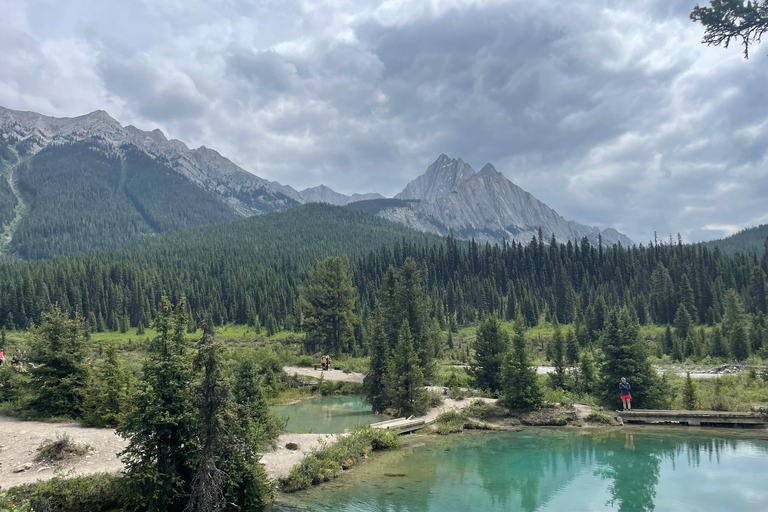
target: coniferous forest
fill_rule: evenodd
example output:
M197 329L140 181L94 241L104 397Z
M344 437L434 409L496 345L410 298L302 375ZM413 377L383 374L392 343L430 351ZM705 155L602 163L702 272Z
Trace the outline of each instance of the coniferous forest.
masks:
M303 321L299 290L307 281L309 269L326 256L346 257L358 295L355 314L362 320L370 318L389 267L399 268L411 257L419 268L428 302L428 313L443 329L476 322L489 315L510 321L521 315L529 327L544 321L574 325L577 338L582 345L597 339L609 310L624 306L639 324L671 325L684 356L707 349L712 340L703 340L697 326L746 320L752 341L732 355L742 359L764 346L768 258L749 254L724 255L719 249L681 243L628 247L593 247L585 240L580 243L535 238L527 245L516 243L494 246L426 235L352 209L312 204L286 211L210 227L202 227L150 239L121 250L0 266L0 326L10 329L27 328L40 322L41 315L55 303L71 315L79 312L94 331L115 330L128 326L149 325L155 318L160 297L165 293L174 301L185 295L194 318L210 318L215 325L230 323L260 326L273 333L279 330L302 330ZM346 351L362 350L366 343L359 328L342 349ZM665 351L675 354L674 340L662 344Z

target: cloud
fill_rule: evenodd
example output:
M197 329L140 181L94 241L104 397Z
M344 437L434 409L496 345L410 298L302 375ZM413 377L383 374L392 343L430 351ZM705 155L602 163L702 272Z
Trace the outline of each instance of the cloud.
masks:
M206 144L260 176L302 188L323 183L341 192L376 191L392 196L443 152L463 159L479 169L487 161L570 220L623 230L637 241L648 241L654 234L681 233L686 241L712 238L765 218L768 193L768 90L764 51L746 62L739 51L701 46L702 29L688 20L689 0L526 2L519 0L439 0L420 2L370 0L179 2L126 2L119 5L90 1L60 3L7 0L0 31L0 105L58 115L77 115L102 107L122 122L148 129L158 128L192 146Z

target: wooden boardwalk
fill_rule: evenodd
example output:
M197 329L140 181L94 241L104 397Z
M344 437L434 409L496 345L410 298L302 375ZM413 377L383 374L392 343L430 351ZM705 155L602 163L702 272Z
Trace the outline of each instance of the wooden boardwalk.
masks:
M412 419L403 417L372 424L370 426L375 429L384 429L397 432L399 434L403 434L415 431L433 423L434 423L434 420L425 420L425 418L416 418Z
M747 412L703 411L673 410L632 410L630 411L623 411L618 414L624 423L647 424L683 424L691 426L741 426L758 427L768 425L768 418L755 413Z

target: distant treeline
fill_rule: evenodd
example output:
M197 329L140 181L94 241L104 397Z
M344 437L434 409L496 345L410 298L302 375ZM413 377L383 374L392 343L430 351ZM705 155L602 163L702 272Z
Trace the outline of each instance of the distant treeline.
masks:
M527 245L515 242L496 247L417 233L402 226L350 209L313 204L277 214L270 214L223 225L203 227L151 239L123 250L25 263L11 263L0 266L0 325L8 329L30 327L53 302L72 314L79 312L95 330L116 330L151 323L164 291L174 301L185 295L194 317L209 316L215 324L230 322L264 327L270 331L300 328L302 321L297 288L305 282L308 269L324 256L341 255L348 257L359 294L358 315L365 319L373 309L382 280L390 266L399 267L410 256L420 265L431 314L443 326L461 325L491 315L513 320L521 312L529 326L556 318L561 323L580 322L592 331L598 330L606 308L625 305L641 324L672 324L682 303L695 324L721 322L727 290L735 289L749 314L765 313L767 259L753 254L728 256L700 245L673 245L594 247L586 241L562 243L535 238Z

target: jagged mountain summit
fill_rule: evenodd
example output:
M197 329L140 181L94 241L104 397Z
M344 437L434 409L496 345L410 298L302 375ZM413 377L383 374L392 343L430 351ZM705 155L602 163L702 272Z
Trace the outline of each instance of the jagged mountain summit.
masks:
M419 201L383 208L377 213L382 217L399 222L423 231L444 235L452 233L461 238L473 238L484 242L499 243L503 240L514 240L526 243L541 229L547 242L554 236L558 241L579 240L586 236L591 243L596 245L600 236L604 244L633 245L632 240L614 229L603 230L564 219L554 210L506 178L489 163L478 172L460 159L452 159L443 154L423 174L409 183L403 191L394 197L398 199L418 199Z
M350 196L337 192L322 184L321 185L303 190L299 192L300 195L305 202L312 203L326 203L338 206L343 206L354 202L378 199L384 199L383 195L376 193L367 193L363 194L355 193Z
M180 140L168 140L158 128L148 133L131 125L124 127L102 109L86 115L70 118L58 118L46 116L37 113L16 111L0 107L0 141L15 150L21 158L32 157L48 146L90 141L116 154L121 154L125 145L133 146L155 159L162 158L165 164L203 189L221 197L240 215L249 215L266 212L284 210L304 202L298 192L290 187L263 179L242 169L215 151L205 147L190 149Z
M475 170L461 159L452 159L442 153L435 162L428 167L426 172L409 183L402 192L395 195L395 199L427 201L431 203L442 197L446 197L460 184L475 175Z

